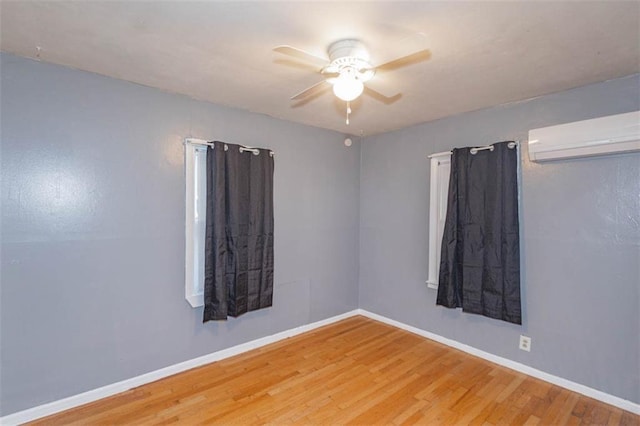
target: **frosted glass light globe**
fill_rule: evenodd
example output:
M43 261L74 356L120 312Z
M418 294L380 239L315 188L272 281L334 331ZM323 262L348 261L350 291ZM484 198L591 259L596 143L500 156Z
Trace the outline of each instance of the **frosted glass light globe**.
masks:
M333 91L335 95L339 98L344 101L351 101L355 99L361 95L363 91L364 87L363 83L354 77L343 75L337 78L333 86Z

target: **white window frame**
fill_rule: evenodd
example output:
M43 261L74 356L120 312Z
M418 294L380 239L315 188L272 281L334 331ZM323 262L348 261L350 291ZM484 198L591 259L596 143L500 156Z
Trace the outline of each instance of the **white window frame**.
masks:
M185 298L193 308L204 305L204 236L203 228L206 218L206 153L207 145L186 142L185 147L185 180L186 184L185 235Z
M447 209L448 189L451 165L451 152L442 152L428 156L430 159L430 195L429 218L429 251L427 287L434 289L438 289L439 270L441 255L441 246Z

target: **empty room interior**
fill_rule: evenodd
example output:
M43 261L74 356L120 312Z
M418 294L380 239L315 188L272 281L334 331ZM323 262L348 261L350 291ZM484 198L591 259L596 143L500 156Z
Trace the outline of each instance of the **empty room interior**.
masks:
M640 425L640 1L79 1L0 1L0 237L0 424L203 424Z

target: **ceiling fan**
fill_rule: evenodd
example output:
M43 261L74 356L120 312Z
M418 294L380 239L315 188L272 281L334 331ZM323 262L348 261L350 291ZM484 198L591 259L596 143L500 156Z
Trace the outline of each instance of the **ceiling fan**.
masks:
M377 65L371 65L369 53L365 46L359 39L341 39L330 44L327 49L327 58L320 57L295 47L287 45L276 46L273 50L279 53L300 59L319 68L313 69L322 75L324 79L292 96L291 100L297 101L312 97L332 86L334 94L340 99L347 102L347 111L346 124L349 124L349 116L351 112L350 102L358 98L363 92L380 101L388 104L394 102L400 98L401 94L390 90L384 86L384 79L376 75L378 74L429 59L430 51L424 47L425 34L418 33L399 44L393 58L384 60Z

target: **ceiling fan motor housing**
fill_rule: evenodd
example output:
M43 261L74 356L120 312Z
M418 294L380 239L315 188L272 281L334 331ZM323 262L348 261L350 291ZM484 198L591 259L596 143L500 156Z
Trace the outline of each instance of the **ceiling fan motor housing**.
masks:
M369 60L369 55L363 43L355 39L342 39L344 40L339 40L329 45L327 52L331 61L344 57L352 57L361 59L365 62Z
M375 71L369 62L369 55L363 43L358 40L352 39L346 39L334 42L328 48L328 54L331 61L322 71L324 73L353 73L357 79L363 82L370 80L374 76Z

